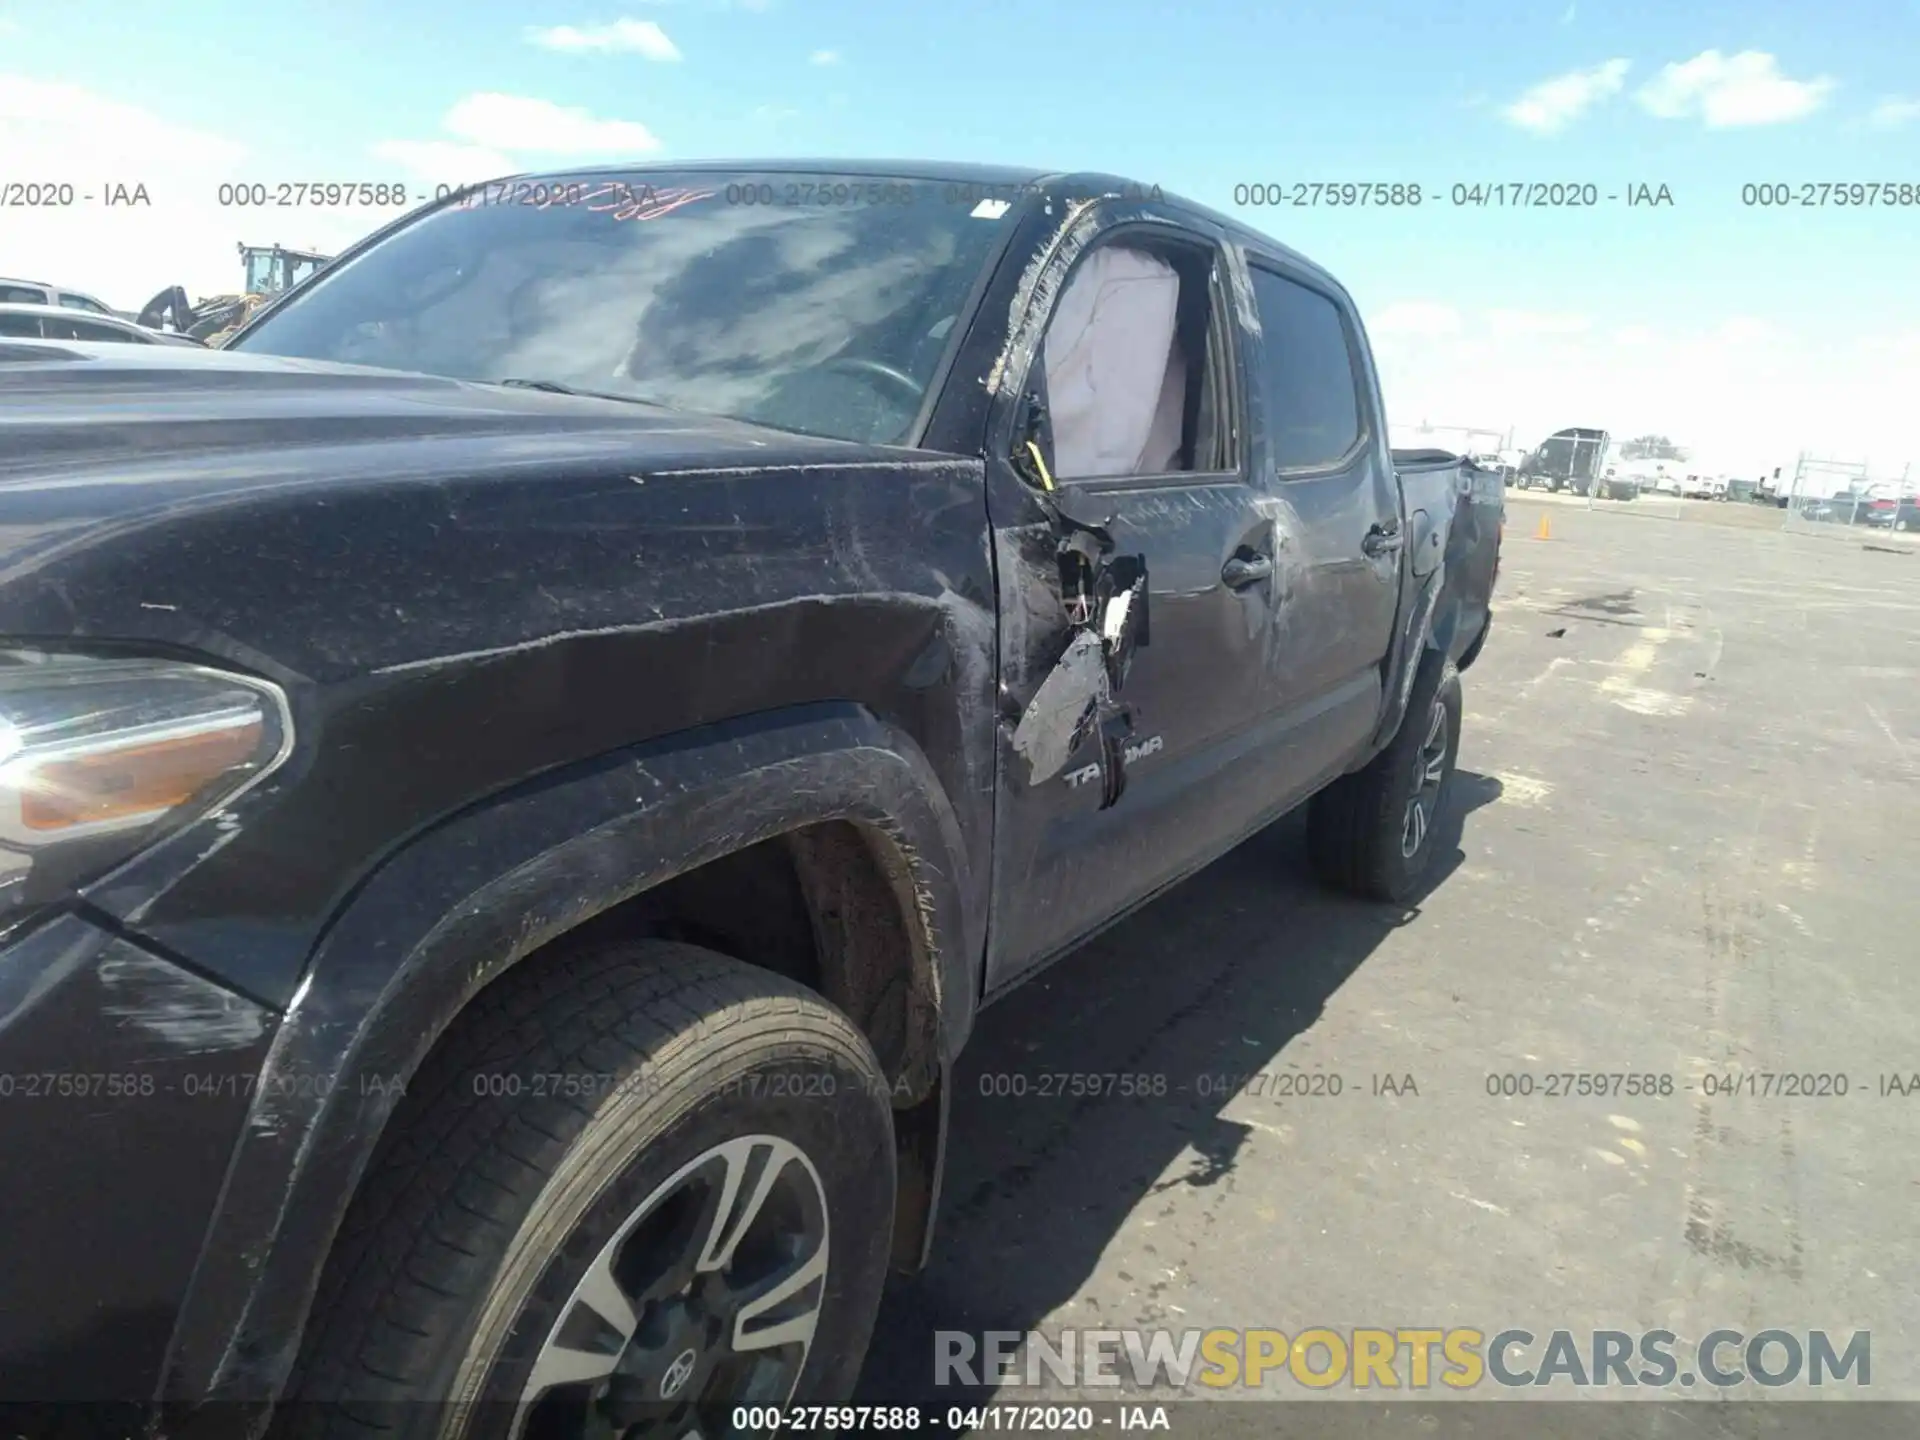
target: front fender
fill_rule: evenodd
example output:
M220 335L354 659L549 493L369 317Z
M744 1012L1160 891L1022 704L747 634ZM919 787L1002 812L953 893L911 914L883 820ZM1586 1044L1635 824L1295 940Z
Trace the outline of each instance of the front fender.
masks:
M804 825L844 819L884 838L911 889L907 927L935 1007L935 1067L956 1053L973 1020L983 935L962 899L970 891L961 831L928 762L911 740L860 706L826 703L715 725L636 747L483 802L429 832L387 861L357 892L322 938L269 1053L172 1346L161 1398L190 1407L211 1399L269 1405L285 1386L326 1254L406 1079L471 996L524 956L583 921L682 871Z

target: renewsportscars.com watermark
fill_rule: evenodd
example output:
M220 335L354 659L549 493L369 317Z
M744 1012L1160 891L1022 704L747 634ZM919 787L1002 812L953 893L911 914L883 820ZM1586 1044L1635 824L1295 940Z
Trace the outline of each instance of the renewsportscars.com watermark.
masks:
M1714 1329L1691 1345L1670 1331L1472 1329L1311 1327L1291 1336L1277 1329L1061 1330L1056 1341L1035 1331L934 1332L934 1379L939 1386L1177 1389L1201 1393L1294 1386L1323 1391L1342 1386L1360 1390L1471 1390L1488 1384L1514 1388L1695 1387L1869 1386L1871 1382L1871 1332Z

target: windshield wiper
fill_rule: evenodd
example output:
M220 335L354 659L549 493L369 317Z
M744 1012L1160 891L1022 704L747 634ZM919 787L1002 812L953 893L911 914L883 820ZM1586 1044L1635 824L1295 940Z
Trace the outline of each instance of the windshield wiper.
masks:
M679 408L659 401L633 395L582 389L549 379L509 377L492 382L503 386L532 389L544 392L591 398L600 398L664 409L675 410Z

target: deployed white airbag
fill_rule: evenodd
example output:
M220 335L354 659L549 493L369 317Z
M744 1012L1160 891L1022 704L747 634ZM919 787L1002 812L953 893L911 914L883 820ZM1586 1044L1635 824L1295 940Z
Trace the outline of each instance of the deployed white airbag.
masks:
M1056 472L1062 479L1158 473L1174 468L1179 451L1186 371L1175 351L1179 279L1173 267L1155 256L1120 246L1105 246L1090 253L1076 271L1051 320L1044 348Z

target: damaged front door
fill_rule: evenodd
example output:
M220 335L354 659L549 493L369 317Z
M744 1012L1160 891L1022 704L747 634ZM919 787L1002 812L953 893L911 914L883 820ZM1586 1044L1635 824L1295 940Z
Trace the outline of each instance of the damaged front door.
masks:
M1135 711L1122 697L1137 648L1149 638L1147 573L1143 554L1115 555L1113 538L1105 528L1077 520L1061 506L1039 442L1036 423L1021 444L1030 461L1020 468L1042 488L1041 503L1057 536L1061 607L1069 628L1066 648L1024 709L1012 737L1013 748L1026 762L1029 785L1040 785L1061 774L1084 743L1091 742L1094 759L1068 776L1070 786L1098 781L1101 809L1111 808L1124 794L1135 723ZM1038 398L1031 403L1030 414L1039 414Z
M1268 632L1284 591L1271 516L1248 476L1241 425L1241 337L1217 234L1160 206L1118 206L1061 220L1067 233L1048 266L1032 276L989 433L989 501L1000 589L1002 702L989 986L1002 985L1239 838L1271 789L1249 744L1264 687Z

